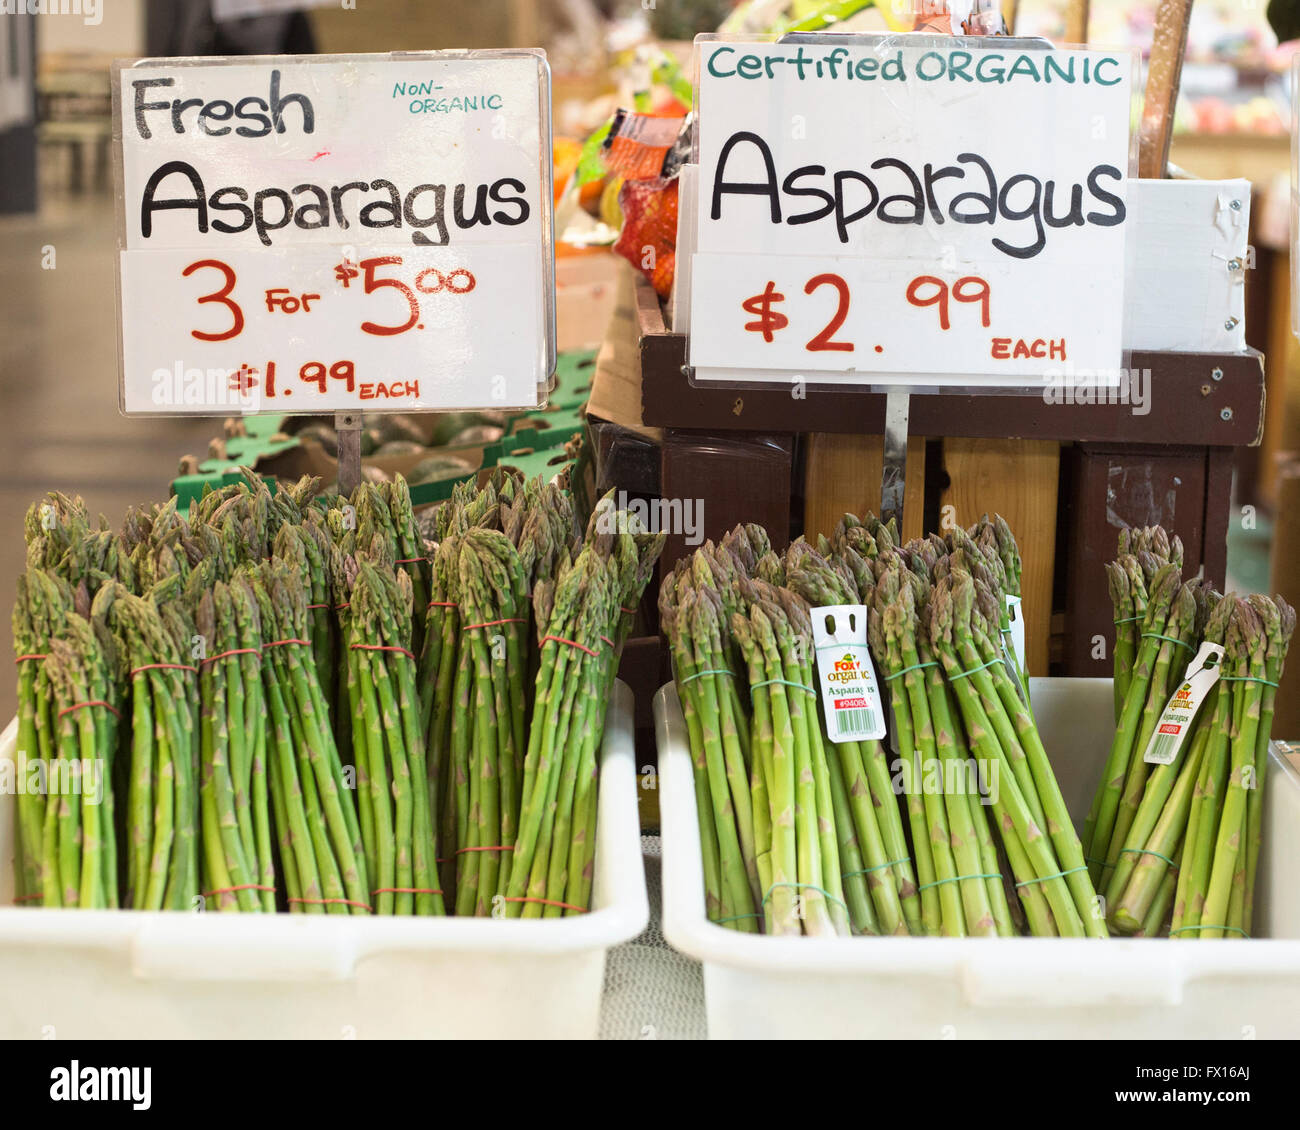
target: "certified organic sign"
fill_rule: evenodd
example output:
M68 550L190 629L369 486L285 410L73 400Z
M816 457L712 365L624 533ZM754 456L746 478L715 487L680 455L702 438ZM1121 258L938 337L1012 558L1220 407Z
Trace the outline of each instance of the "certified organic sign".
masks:
M825 382L1014 385L1037 382L1048 370L1115 370L1120 366L1132 59L1125 53L1041 50L1014 40L915 41L826 38L816 43L700 42L698 240L690 282L690 360L700 380L782 380L808 372Z
M523 51L214 61L156 60L115 67L115 129L121 155L120 284L122 407L126 414L365 411L534 406L554 366L548 69L540 53Z

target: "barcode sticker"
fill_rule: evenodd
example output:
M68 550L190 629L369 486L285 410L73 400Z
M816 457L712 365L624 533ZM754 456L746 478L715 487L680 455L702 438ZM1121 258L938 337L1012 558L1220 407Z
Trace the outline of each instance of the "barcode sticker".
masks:
M1173 762L1194 723L1201 706L1220 677L1224 647L1207 641L1200 648L1185 670L1183 679L1169 699L1144 752L1143 759L1147 764L1167 765Z
M818 678L828 735L836 743L879 739L885 736L886 729L880 694L867 642L867 608L861 605L818 606L810 610L817 661Z

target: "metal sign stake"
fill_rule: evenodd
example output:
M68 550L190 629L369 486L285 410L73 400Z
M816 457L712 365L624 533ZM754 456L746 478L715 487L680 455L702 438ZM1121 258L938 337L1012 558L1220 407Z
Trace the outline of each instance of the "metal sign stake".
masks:
M900 536L902 536L906 463L910 409L910 393L906 391L890 391L886 395L885 422L881 495L881 519L885 522L896 516Z
M338 490L341 497L349 498L361 481L361 456L360 445L362 422L362 414L354 412L335 412L335 427L338 438L337 460L338 480Z

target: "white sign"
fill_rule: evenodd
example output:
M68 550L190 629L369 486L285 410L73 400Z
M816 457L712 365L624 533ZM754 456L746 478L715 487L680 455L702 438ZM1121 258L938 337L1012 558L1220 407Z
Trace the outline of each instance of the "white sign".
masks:
M1006 386L1036 384L1048 373L1120 369L1132 60L1125 52L1039 50L1015 40L824 39L817 43L707 42L699 43L698 241L691 268L690 359L697 380L784 381L805 373L824 383Z
M119 139L122 211L119 242L122 409L128 414L451 410L540 404L554 363L552 203L548 68L541 52L518 51L260 60L156 60L115 67L115 134Z

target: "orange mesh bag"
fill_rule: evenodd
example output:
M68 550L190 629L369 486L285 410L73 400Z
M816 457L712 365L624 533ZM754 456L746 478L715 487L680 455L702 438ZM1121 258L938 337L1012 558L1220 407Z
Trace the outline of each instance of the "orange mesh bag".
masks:
M653 178L625 182L620 192L619 203L624 216L624 225L614 249L638 268L653 285L660 297L667 298L671 291L675 270L675 253L678 211L678 179Z

